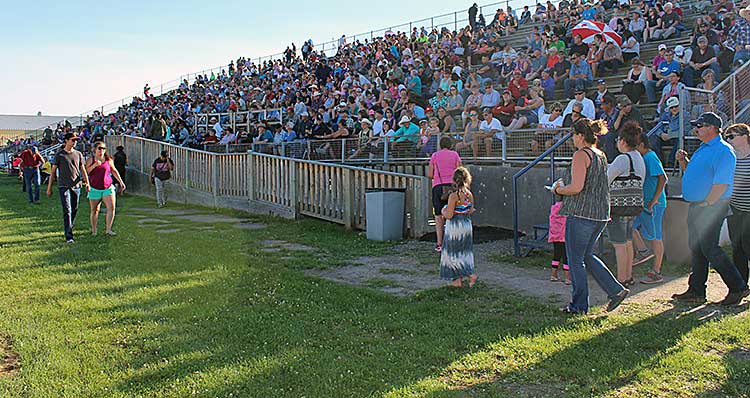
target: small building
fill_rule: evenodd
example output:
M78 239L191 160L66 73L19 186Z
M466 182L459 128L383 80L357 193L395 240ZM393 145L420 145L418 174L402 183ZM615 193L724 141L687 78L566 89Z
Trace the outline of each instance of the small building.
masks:
M50 116L38 114L36 115L4 115L0 114L0 142L4 142L9 139L21 138L32 136L41 136L45 128L50 127L54 130L58 123L64 123L65 119L73 124L77 121L78 117L66 116Z

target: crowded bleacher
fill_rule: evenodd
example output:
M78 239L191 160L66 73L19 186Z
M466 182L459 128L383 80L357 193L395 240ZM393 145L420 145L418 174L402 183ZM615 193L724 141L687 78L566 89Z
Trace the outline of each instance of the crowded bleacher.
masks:
M421 158L436 150L439 133L451 133L459 142L457 149L469 157L499 157L500 145L516 146L523 154L536 155L562 137L556 129L570 126L579 115L606 120L613 132L632 119L650 128L658 121L664 122L666 134L657 135L656 148L671 148L679 125L670 111L676 104L678 90L684 86L710 89L750 57L750 17L739 5L727 0L692 2L688 5L658 1L602 0L596 3L563 0L520 10L499 8L491 19L479 12L475 3L468 11L468 25L453 32L447 27L430 29L414 27L411 32L388 32L382 37L351 41L342 36L336 54L322 54L309 40L298 49L292 44L279 59L257 63L241 56L219 72L183 81L178 89L156 96L146 84L142 96L106 115L96 112L84 120L79 134L89 141L106 134L128 134L200 149L208 145L255 144L252 150L298 157L356 159L378 157L387 147L410 158ZM602 144L608 155L617 155L613 139Z

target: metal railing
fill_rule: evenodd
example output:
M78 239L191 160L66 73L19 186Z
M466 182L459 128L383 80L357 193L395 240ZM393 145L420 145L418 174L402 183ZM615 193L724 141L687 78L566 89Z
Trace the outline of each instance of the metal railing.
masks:
M253 125L260 122L274 122L283 123L285 112L283 108L273 108L260 110L216 113L202 113L196 115L196 121L193 127L193 134L195 135L199 133L204 134L218 122L225 126L230 126L234 132L241 132L250 133Z
M553 144L539 156L519 171L514 174L512 181L513 203L514 247L514 252L516 256L520 256L521 252L521 247L537 247L527 242L521 242L519 238L519 220L518 209L519 205L518 190L518 179L525 174L548 156L550 157L550 181L553 182L556 180L555 171L555 152L558 148L568 146L568 142L573 134L569 132L559 140Z

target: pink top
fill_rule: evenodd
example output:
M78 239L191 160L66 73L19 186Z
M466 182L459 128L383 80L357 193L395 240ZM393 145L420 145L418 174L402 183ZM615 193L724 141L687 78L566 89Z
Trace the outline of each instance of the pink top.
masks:
M431 157L430 162L433 168L433 172L432 187L444 184L451 184L454 172L461 162L459 154L455 151L447 149L441 149L433 154Z
M103 190L108 188L112 185L112 181L110 164L107 160L105 162L93 169L89 174L89 180L91 187L99 190Z
M567 217L559 215L559 210L562 205L562 201L558 201L551 206L550 210L549 221L549 225L548 242L565 242L565 237L566 223Z

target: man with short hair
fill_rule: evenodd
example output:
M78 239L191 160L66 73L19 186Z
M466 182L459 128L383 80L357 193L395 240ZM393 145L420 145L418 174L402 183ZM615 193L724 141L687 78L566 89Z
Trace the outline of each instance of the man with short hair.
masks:
M582 111L581 109L582 116L593 120L596 115L596 109L594 103L591 99L585 97L585 90L581 87L577 87L574 98L570 100L564 111L562 116L564 117L571 113L575 104L579 102L582 106Z
M739 12L741 18L737 18L727 33L727 47L734 48L735 52L732 62L733 64L740 60L744 61L750 59L750 5Z
M492 108L499 104L501 97L499 92L495 90L489 82L486 82L484 85L485 92L482 96L481 108Z
M597 119L606 121L609 132L614 132L614 124L618 116L618 111L615 104L616 100L610 93L602 99L601 108L597 116ZM606 154L608 161L612 162L619 155L619 151L617 147L617 136L614 134L607 134L600 138L601 142L601 148Z
M20 169L22 173L25 187L28 194L29 203L36 204L40 204L40 167L44 164L44 160L40 154L36 146L26 149L20 153L21 162Z
M674 163L675 155L679 147L678 143L680 134L680 103L678 97L672 97L666 100L666 108L660 117L660 122L662 127L660 132L651 136L649 139L650 145L662 161L665 166L669 167L670 164ZM667 142L673 147L666 161L663 159L662 146Z
M492 110L489 108L484 108L482 112L483 119L479 127L480 132L474 133L474 139L472 143L472 148L475 154L479 152L479 144L480 140L484 142L487 157L492 157L492 152L493 140L501 141L504 137L503 127L499 120L493 117Z
M57 175L59 194L62 205L64 232L67 243L71 244L75 242L73 232L81 191L82 184L88 190L90 189L88 177L84 163L84 158L83 154L74 148L79 139L75 133L69 132L64 135L64 145L56 154L53 160L46 193L48 197L52 197L52 185Z
M599 62L599 66L598 73L602 74L606 72L611 69L612 70L612 74L617 75L620 67L624 64L623 56L620 47L616 45L613 41L608 41L603 52L603 56L602 61Z
M667 2L664 6L664 13L660 19L660 25L653 33L651 40L666 40L678 32L677 26L680 24L680 17L673 9L673 5L671 2Z
M578 86L583 86L584 88L590 86L593 80L593 76L591 68L587 61L576 53L571 56L571 66L568 78L564 81L566 99L567 98L573 98L574 88Z
M722 225L728 213L734 178L736 158L734 151L721 137L722 119L714 113L708 112L691 122L695 129L695 134L702 143L690 159L684 149L677 152L677 158L684 173L682 181L683 199L690 203L688 214L688 225L689 245L692 256L692 271L689 278L687 292L673 295L673 299L683 300L696 303L703 303L706 299L706 285L710 265L718 272L730 291L720 304L726 306L734 306L750 294L750 290L738 270L719 246L719 238Z
M671 72L668 77L668 82L662 90L661 98L657 106L657 112L663 112L663 105L666 101L668 99L672 97L678 97L681 89L685 88L685 84L680 81L680 72Z
M684 70L683 75L683 80L685 84L691 87L695 87L695 75L702 75L703 71L709 69L713 70L715 76L719 76L721 71L718 61L717 54L714 53L714 49L708 45L708 40L705 36L701 36L697 39L698 47L693 53L688 65Z
M157 159L154 160L150 173L150 180L155 186L156 192L157 208L165 207L167 198L165 182L171 178L171 173L174 169L174 162L170 159L167 151L162 151Z

